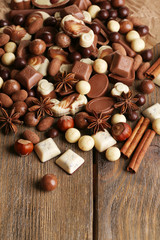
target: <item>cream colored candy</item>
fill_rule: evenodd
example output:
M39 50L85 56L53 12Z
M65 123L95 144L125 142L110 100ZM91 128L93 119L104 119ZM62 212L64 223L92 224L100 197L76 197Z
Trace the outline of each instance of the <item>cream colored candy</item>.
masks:
M45 162L59 155L61 152L52 138L48 138L43 141L36 144L34 149L39 158L41 162Z
M102 53L106 51L104 50L111 49L112 51L112 47L111 47L107 45L108 46L101 46L98 50L98 54L97 58L103 58L104 56L103 57L104 54Z
M39 81L38 84L37 90L40 94L44 96L50 94L54 89L54 85L52 83L45 79L43 79Z
M88 135L85 135L83 136L79 139L78 144L79 148L83 151L91 151L89 150L93 149L94 145L94 141L92 137Z
M160 118L156 119L152 122L152 127L155 132L159 135L160 135Z
M77 170L84 162L84 159L77 154L73 151L70 149L68 149L65 153L60 156L56 161L56 164L59 166L68 173L71 174Z
M110 20L107 25L108 30L110 30L112 32L118 32L120 28L120 24L116 21L114 20Z
M112 161L116 161L120 158L121 154L120 150L118 149L120 148L114 147L109 147L106 151L105 155L107 159L107 160Z
M160 74L158 74L158 76L152 81L158 86L160 86Z
M111 121L112 125L116 124L120 122L126 122L126 117L122 114L114 114L111 119Z
M136 52L142 52L140 51L144 50L145 46L145 43L143 39L139 38L135 39L131 42L131 48Z
M91 22L92 18L91 20L91 16L89 12L87 11L82 11L84 17L84 21L89 22Z
M93 137L95 144L95 148L98 150L96 151L102 152L109 148L110 147L116 144L117 143L116 141L110 134L107 130L103 131L100 131L93 135L92 134L92 139Z
M105 74L107 72L108 66L107 62L105 60L101 59L97 59L94 61L93 68L96 73L104 73Z
M121 92L128 93L129 91L129 87L126 85L120 82L119 82L117 83L116 83L111 91L111 95L114 96L119 96L123 93Z
M155 119L156 119L160 118L160 104L158 103L157 103L153 105L143 111L142 113L145 117L149 118L152 123Z
M1 59L2 63L7 66L8 66L12 65L16 58L14 54L10 52L8 53L3 54L2 58Z
M82 62L83 62L87 64L93 65L94 63L94 61L92 59L88 58L83 58L79 61Z
M140 36L138 32L134 30L132 30L128 32L126 36L126 40L129 42L131 42L136 39L139 38L140 38Z
M1 89L4 82L2 78L0 76L0 89Z
M69 128L65 133L65 140L66 138L67 142L72 143L74 143L78 141L81 135L80 131L78 129L74 128Z
M91 29L88 33L83 33L80 37L79 45L84 48L92 47L90 46L92 45L94 41L94 36L95 38L94 33Z
M4 49L6 53L10 53L8 52L13 53L15 52L17 47L16 43L12 42L7 42L9 43L5 44Z
M47 13L43 11L37 11L33 13L37 14L38 13L39 15L40 13L43 19L44 20L45 20L51 16Z
M90 91L91 87L89 83L90 82L85 81L81 80L83 81L79 81L76 85L76 91L81 94L84 95L88 94Z
M44 76L48 75L47 74L47 72L49 64L49 61L46 57L44 61L41 65L40 63L40 66L38 70L38 72L42 74Z
M66 72L67 73L71 72L72 70L73 64L62 64L60 67L59 71L62 73Z
M96 18L97 15L100 10L101 10L99 6L95 5L91 5L88 9L88 11L92 19Z

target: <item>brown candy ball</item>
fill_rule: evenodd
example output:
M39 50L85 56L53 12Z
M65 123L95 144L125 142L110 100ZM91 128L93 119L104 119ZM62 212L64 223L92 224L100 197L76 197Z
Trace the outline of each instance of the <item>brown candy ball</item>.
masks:
M136 29L138 32L140 36L144 36L148 34L149 33L149 29L148 26L145 25L141 25L136 28Z
M20 114L20 116L22 116L26 114L28 108L26 103L22 101L18 101L14 103L12 107L15 108L15 112L19 112Z
M29 112L25 115L24 120L24 121L27 126L33 127L35 126L39 123L39 119L36 118L36 116L35 112Z
M60 32L56 34L55 41L57 45L58 46L62 48L66 48L69 47L70 43L71 45L71 40L69 36L67 34Z
M49 130L47 134L49 136L47 137L53 138L57 137L59 133L57 129L53 128Z
M17 57L14 62L14 67L19 70L23 69L27 64L26 60L25 59L21 57Z
M75 120L75 124L77 128L82 129L83 129L87 128L89 124L87 120L87 117L89 117L89 114L85 112L80 112L78 113L77 113L74 120Z
M120 33L124 34L129 32L129 31L133 30L133 24L130 20L126 19L125 19L121 21L120 22L120 31L119 29Z
M129 14L129 8L125 6L124 6L118 9L118 16L123 19L123 18L127 18L127 17Z
M125 0L111 0L111 4L114 8L118 8L124 6L125 4Z
M117 32L112 32L111 34L110 32L109 39L110 41L114 43L119 42L120 38L120 34Z
M51 174L46 174L41 180L41 185L42 189L46 191L50 191L54 190L57 186L57 177L55 175Z
M140 91L145 94L149 94L153 92L155 88L155 83L154 85L153 81L149 80L143 80L141 84L140 85Z
M136 121L138 118L138 113L135 111L131 111L127 113L127 119L130 121Z
M153 52L152 49L147 49L143 51L142 50L141 55L143 59L143 61L147 62L152 60L153 56Z
M106 1L103 1L99 3L99 7L102 9L109 10L111 9L111 5L110 2Z
M145 104L146 102L146 98L144 94L139 94L141 93L137 94L136 94L134 98L138 98L138 102L137 100L136 105L141 106Z
M39 39L36 39L32 41L29 45L29 49L32 54L36 55L40 55L44 53L46 49L46 44L43 40Z
M6 94L10 96L17 91L18 91L22 88L21 87L18 81L11 79L6 81L5 81L2 88L2 91Z

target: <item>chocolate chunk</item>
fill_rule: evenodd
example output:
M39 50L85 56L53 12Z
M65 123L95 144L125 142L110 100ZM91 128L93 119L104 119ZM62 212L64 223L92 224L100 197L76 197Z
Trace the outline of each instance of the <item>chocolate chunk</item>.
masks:
M109 83L108 78L105 74L95 74L94 76L90 78L89 82L91 86L91 90L90 91L87 95L90 99L95 98L103 96L106 94L108 86Z
M75 73L75 78L80 79L78 80L83 80L88 81L92 72L92 66L89 64L83 63L85 62L76 61L73 66L72 71L72 73Z
M43 75L38 72L32 67L28 65L25 68L16 75L16 80L18 80L23 86L29 90L38 83L38 81L42 79L43 77Z
M75 0L72 2L78 6L80 10L86 10L90 7L89 6L93 5L92 4L90 0L84 0L86 1L82 0Z
M134 62L133 58L126 56L118 54L120 53L115 53L113 59L110 69L111 73L118 75L122 77L126 77L127 78L129 77L133 66L133 62Z
M113 83L120 82L121 82L127 85L127 86L131 86L133 83L135 79L135 72L136 71L132 70L129 77L126 78L118 76L119 75L114 74L110 73L112 74L109 74L109 78Z
M61 12L61 16L63 17L70 14L77 18L78 19L83 20L84 18L84 16L82 12L77 5L73 4L73 5L68 6L64 8L65 9Z
M101 112L105 115L106 114L110 114L112 113L114 109L113 106L115 103L114 99L110 97L101 97L93 99L87 103L86 107L86 111L90 113L92 113L92 111L94 111L98 114L102 113Z
M38 0L40 1L36 0L32 0L32 4L37 7L40 8L44 9L47 8L53 8L58 7L62 5L64 5L68 2L70 1L68 0L59 0L52 4L51 1L49 5L49 1L45 2L47 1L42 1Z

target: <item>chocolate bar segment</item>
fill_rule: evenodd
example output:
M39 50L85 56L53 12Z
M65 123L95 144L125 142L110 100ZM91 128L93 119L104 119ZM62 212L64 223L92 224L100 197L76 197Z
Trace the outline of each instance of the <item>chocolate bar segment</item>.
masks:
M112 81L110 82L116 83L117 82L121 82L127 85L128 86L132 86L133 83L135 79L135 72L136 71L132 70L129 76L129 77L126 78L118 76L118 75L112 73L108 75L110 80Z
M78 80L83 80L88 81L92 72L92 66L89 64L83 63L85 62L76 61L73 66L72 71L72 73L75 73L75 78L80 79Z
M82 12L77 5L73 4L73 5L68 6L64 8L65 9L61 12L61 16L63 17L70 14L77 18L78 19L83 20L84 18L84 16Z

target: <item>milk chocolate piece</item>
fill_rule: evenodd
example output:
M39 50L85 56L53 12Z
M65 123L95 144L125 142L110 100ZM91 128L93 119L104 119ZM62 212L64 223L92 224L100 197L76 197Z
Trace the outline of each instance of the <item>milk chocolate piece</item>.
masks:
M118 76L118 75L112 73L108 75L110 80L114 83L119 82L121 82L127 85L127 86L131 86L133 83L135 79L135 72L136 71L132 70L129 77L126 78Z
M114 99L110 97L101 97L93 99L87 103L86 107L86 111L90 113L92 113L92 111L94 111L98 114L103 113L103 115L107 114L111 114L112 113L114 109L113 106L115 103Z
M83 20L84 18L84 16L82 12L77 5L73 4L73 5L68 6L64 8L65 9L61 12L61 16L63 17L70 14L77 18L78 19Z
M131 70L133 66L133 62L134 62L133 58L127 57L129 56L120 55L119 53L115 53L113 59L110 69L111 73L118 75L122 77L128 78L130 75Z
M105 96L105 94L106 94L109 83L108 78L105 74L95 74L94 76L90 78L89 82L91 86L91 89L89 93L87 94L88 98L92 99L93 98L102 97L100 96Z
M43 77L43 75L38 72L32 67L28 65L25 68L16 75L16 80L17 80L28 90L29 90L39 82Z
M72 71L72 73L75 73L75 78L80 79L78 80L83 80L88 81L92 72L92 66L89 64L83 63L85 62L76 61L73 66Z
M89 7L90 6L92 5L91 1L87 0L75 0L72 2L78 6L80 10L87 10Z

